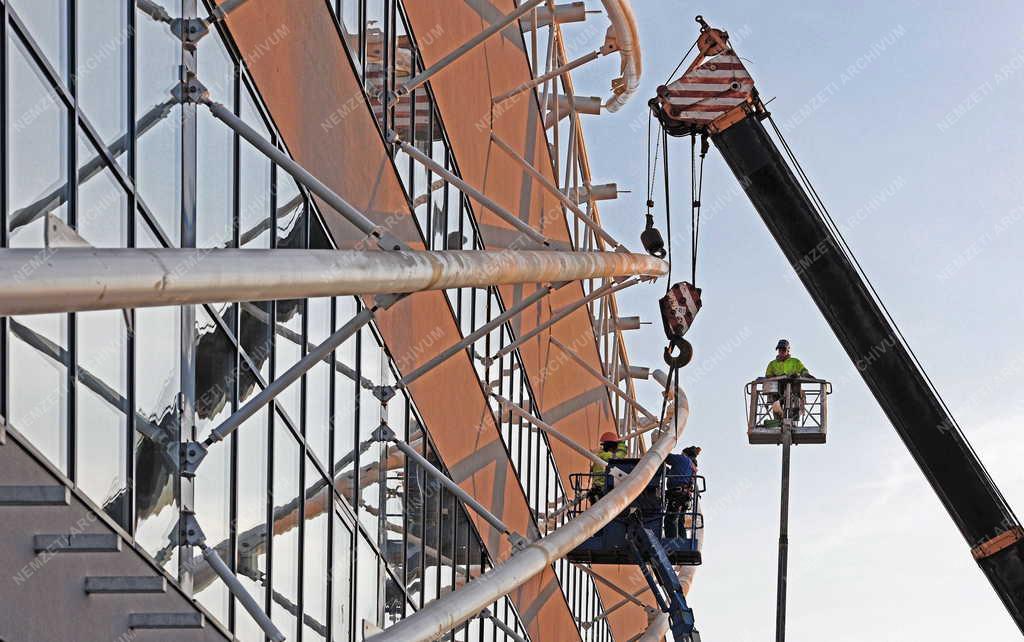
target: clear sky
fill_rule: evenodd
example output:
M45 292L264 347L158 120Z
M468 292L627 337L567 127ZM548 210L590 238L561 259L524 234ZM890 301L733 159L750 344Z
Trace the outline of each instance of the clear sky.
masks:
M1017 2L854 2L810 4L796 1L708 3L635 0L645 66L641 91L622 112L587 118L585 129L595 182L615 181L634 192L601 205L602 219L611 231L636 249L643 218L647 102L697 35L696 13L730 32L771 111L868 273L1011 505L1024 512L1024 445L1021 380L1024 370L1022 272L1024 136L1020 124L1024 94L1024 6ZM681 375L692 406L687 441L702 444L701 470L707 477L705 554L690 600L705 641L736 642L773 640L780 452L776 447L746 445L743 384L762 372L778 338L786 336L813 373L834 381L828 445L795 448L792 475L789 640L901 642L938 639L958 633L993 642L1021 637L973 561L967 547L771 237L713 148L703 179L705 211L697 277L705 305L689 336L696 349L695 361ZM655 308L661 284L619 294L620 310L656 322L629 337L633 363L660 365L661 335ZM672 144L676 281L689 277L688 140ZM605 95L618 59L587 66L574 74L578 95ZM575 25L567 25L571 56L595 48L595 39L572 42ZM656 404L653 384L646 384L651 405Z

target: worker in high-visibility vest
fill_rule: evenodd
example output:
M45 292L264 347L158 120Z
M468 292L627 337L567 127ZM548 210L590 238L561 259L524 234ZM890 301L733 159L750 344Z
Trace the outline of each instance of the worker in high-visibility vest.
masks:
M624 441L616 434L610 431L602 434L600 438L601 449L595 454L607 463L612 459L622 459L629 455ZM591 465L591 484L588 494L593 502L605 493L606 467L594 462Z
M765 376L767 377L784 376L809 376L808 370L799 359L791 355L789 341L785 339L780 339L776 345L777 354L776 358L769 362L767 366Z
M777 356L767 364L765 376L770 377L788 376L793 377L807 377L811 375L800 359L791 355L789 341L781 338L776 344ZM783 416L783 402L782 395L787 385L790 391L791 398L788 404L790 408L789 417L795 420L799 415L799 407L797 401L800 394L800 388L798 383L786 384L780 381L779 388L779 393L775 394L772 400L772 410L777 419L773 421L766 421L764 426L774 426L781 425L781 420Z

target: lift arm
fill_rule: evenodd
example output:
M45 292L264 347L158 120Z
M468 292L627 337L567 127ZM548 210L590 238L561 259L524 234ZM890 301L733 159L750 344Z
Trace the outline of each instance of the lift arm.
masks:
M680 79L660 89L652 107L671 135L709 135L867 384L971 548L972 554L1018 625L1024 632L1024 531L1008 505L871 290L762 124L767 114L743 65L730 47L726 32L708 27L701 18L700 55Z

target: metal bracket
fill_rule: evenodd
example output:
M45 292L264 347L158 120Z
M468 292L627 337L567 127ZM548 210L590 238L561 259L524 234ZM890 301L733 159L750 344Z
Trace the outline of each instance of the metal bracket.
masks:
M208 449L204 443L196 441L182 442L179 445L180 459L182 463L181 475L185 477L191 478L195 476L199 466L208 454Z
M515 532L509 532L507 536L511 544L512 554L518 553L528 547L531 543L531 541L525 537Z
M183 67L181 81L171 89L171 94L178 102L185 103L200 103L208 99L209 94L208 90L191 71L184 70Z
M376 441L394 441L396 438L396 434L386 423L382 423L370 434Z
M205 19L199 18L177 18L170 21L170 29L175 36L187 45L196 45L204 37L209 34L209 24Z
M182 512L179 524L180 538L185 543L190 546L203 546L206 540L205 535L198 523L194 513L188 512Z
M387 386L373 386L373 396L383 403L387 403L391 399L396 396L397 392L395 387L389 385Z

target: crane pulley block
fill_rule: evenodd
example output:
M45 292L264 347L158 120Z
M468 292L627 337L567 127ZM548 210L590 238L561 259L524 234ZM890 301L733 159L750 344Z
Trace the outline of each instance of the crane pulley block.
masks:
M691 344L684 338L701 307L701 290L690 283L685 281L674 284L659 301L663 325L666 336L669 341L669 345L665 350L664 357L667 364L673 367L682 367L688 364L692 357L693 352ZM678 355L672 355L673 350L678 350Z

